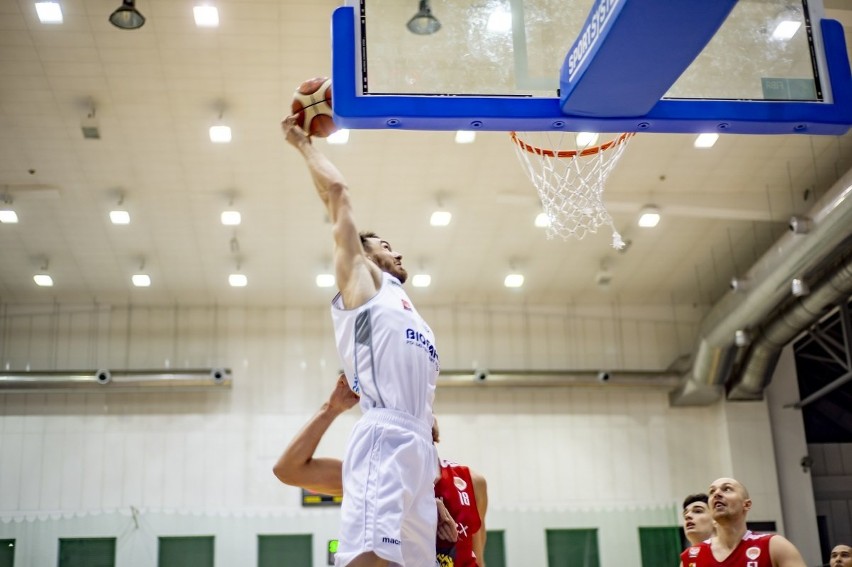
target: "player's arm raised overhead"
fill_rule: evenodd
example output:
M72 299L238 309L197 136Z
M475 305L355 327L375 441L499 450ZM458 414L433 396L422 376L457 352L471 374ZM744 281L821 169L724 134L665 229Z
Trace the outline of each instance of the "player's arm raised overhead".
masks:
M325 205L333 226L334 246L334 260L337 283L343 299L344 306L348 309L359 307L376 294L381 284L382 275L380 269L372 262L367 259L354 221L349 189L343 176L327 157L314 147L305 131L297 125L295 116L290 116L283 121L282 125L288 142L300 152L305 160L319 196Z
M334 389L328 400L307 424L297 434L290 443L273 468L274 475L283 483L330 495L342 495L342 463L339 459L323 458L314 458L314 454L321 439L335 418L358 403L358 396L351 391L344 375L340 374Z

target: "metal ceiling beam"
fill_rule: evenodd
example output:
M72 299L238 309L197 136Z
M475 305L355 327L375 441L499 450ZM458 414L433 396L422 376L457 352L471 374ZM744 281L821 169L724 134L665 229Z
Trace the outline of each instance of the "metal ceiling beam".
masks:
M827 394L839 388L844 385L852 379L852 371L850 371L836 379L822 388L818 390L804 399L792 404L784 406L799 409L818 400Z
M834 345L832 340L828 337L818 328L813 328L810 333L814 340L829 356L836 364L849 371L849 368L848 360L844 360L835 350L836 349L842 353L844 349L838 347L838 345Z

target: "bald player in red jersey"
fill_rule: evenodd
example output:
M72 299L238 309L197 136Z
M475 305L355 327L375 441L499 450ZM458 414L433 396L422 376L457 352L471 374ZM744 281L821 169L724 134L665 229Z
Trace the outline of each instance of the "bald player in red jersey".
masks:
M711 484L708 493L716 529L715 535L708 540L689 547L681 555L681 567L807 567L799 552L791 542L782 536L774 534L754 534L746 528L746 515L753 505L745 487L733 478L719 478Z

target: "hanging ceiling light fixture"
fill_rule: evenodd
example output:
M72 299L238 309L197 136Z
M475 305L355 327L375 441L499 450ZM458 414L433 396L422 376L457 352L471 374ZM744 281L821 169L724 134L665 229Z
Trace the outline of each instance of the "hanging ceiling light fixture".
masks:
M429 35L439 31L441 27L441 23L432 15L428 0L420 0L418 12L408 21L407 28L413 33L419 35Z
M109 17L109 21L116 27L127 30L132 30L140 28L145 24L145 18L135 7L135 0L122 0L122 5L113 12Z

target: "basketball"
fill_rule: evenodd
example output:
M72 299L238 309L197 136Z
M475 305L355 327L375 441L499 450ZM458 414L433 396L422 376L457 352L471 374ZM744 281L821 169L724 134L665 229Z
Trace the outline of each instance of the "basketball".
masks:
M295 92L291 108L293 114L297 116L296 123L310 135L323 138L329 136L338 129L333 120L331 79L324 77L318 77L304 81Z

